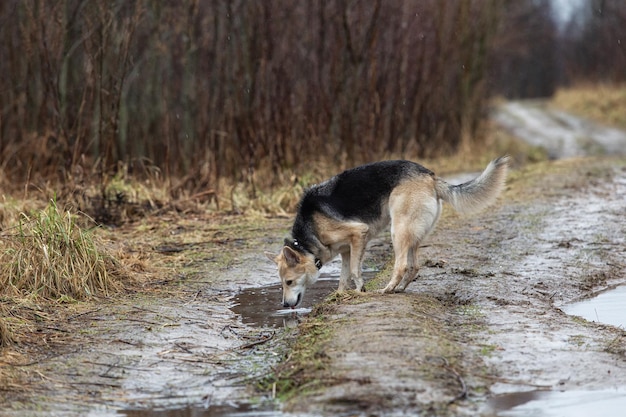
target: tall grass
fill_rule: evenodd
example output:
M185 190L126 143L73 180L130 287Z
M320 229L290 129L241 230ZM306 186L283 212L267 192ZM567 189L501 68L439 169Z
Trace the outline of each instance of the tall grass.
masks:
M0 294L39 297L47 299L84 299L96 295L105 295L119 286L109 272L117 270L114 258L106 253L89 230L82 229L77 223L76 215L59 210L54 200L45 209L29 215L22 213L19 223L14 229L10 230L11 234L4 234L0 240Z

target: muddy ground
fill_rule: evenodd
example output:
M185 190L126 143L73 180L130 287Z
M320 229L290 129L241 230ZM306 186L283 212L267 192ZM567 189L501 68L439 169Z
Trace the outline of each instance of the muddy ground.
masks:
M236 217L220 220L221 224L201 216L176 217L164 222L155 232L162 241L149 249L184 259L183 266L157 286L125 296L74 306L71 314L62 314L57 322L45 321L36 330L46 341L45 348L18 347L0 357L3 368L13 373L0 392L0 415L154 415L154 409L173 410L171 416L229 415L221 405L270 404L286 412L311 415L495 415L511 405L494 405L508 393L540 391L601 392L626 386L626 334L624 330L566 315L561 309L569 303L626 281L626 158L605 156L579 157L514 168L505 194L496 206L479 215L467 218L447 212L422 251L424 266L405 294L350 294L333 298L296 328L258 327L245 322L231 310L237 290L275 283L274 266L261 254L265 250L277 250L289 227L290 218L258 219L251 224ZM383 287L391 250L384 235L372 245L366 265L381 272L367 283L370 290ZM284 400L276 406L273 397L278 396ZM194 232L193 244L184 238Z

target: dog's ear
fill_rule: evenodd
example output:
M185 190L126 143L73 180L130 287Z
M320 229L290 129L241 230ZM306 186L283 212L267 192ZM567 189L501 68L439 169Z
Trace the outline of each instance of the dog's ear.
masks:
M274 263L276 264L277 263L276 259L276 255L270 252L266 251L264 253L267 257L269 259Z
M293 267L297 265L300 261L300 255L295 251L289 247L285 246L282 251L288 266Z

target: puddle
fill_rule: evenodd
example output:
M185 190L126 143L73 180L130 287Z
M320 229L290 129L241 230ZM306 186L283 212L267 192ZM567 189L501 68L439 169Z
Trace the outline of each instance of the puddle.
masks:
M489 400L488 405L490 412L487 416L508 417L576 417L601 416L605 417L622 416L626 407L626 390L614 390L588 391L533 391L498 395Z
M261 327L291 327L297 325L301 316L308 314L314 305L322 301L331 293L336 290L338 286L341 264L338 259L325 266L316 284L307 289L299 308L295 309L286 309L282 307L282 288L280 283L259 287L243 289L233 299L234 304L230 309L235 313L241 316L243 323ZM362 273L364 280L374 277L377 270L365 268Z
M248 405L233 406L227 405L221 405L219 406L210 406L205 408L187 407L179 409L163 410L128 410L120 411L118 415L123 415L129 417L258 417L280 417L285 415L279 411L259 408Z
M563 307L562 310L568 314L582 317L586 320L593 322L597 322L611 325L625 329L626 327L626 285L622 285L610 290L601 293L595 297L590 299L574 303Z
M230 308L233 312L241 316L243 322L254 326L265 327L291 327L297 324L300 316L307 314L311 311L311 307L322 300L338 287L338 278L326 277L318 280L314 286L308 288L300 306L295 309L287 309L282 307L282 288L280 284L244 289L233 298L235 305Z

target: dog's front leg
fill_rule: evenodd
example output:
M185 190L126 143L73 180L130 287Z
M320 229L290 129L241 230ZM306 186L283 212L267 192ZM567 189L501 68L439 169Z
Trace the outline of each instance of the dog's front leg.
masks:
M350 251L345 252L341 253L342 265L339 283L338 291L344 291L348 290L349 286L350 272Z
M350 278L355 282L356 291L360 292L364 291L364 282L361 273L362 261L364 253L364 245L356 245L351 248L350 263Z

